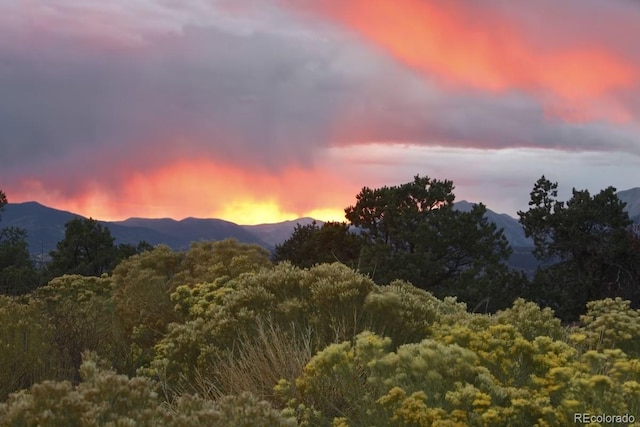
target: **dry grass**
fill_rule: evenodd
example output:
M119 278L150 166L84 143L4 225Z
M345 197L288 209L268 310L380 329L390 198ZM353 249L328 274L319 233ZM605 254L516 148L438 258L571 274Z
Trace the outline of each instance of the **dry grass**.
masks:
M239 335L234 349L219 356L215 362L216 368L213 378L200 375L196 381L195 390L201 396L215 401L226 395L239 395L245 392L249 392L260 399L266 400L272 403L277 403L274 393L274 388L280 379L287 379L293 384L313 355L312 344L312 333L310 329L299 331L294 324L285 329L271 321L267 320L257 323L257 334L250 336L246 333Z

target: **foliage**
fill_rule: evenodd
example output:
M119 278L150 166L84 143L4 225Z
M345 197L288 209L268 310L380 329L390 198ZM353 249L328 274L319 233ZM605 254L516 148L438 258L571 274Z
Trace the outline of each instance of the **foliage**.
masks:
M117 256L118 260L124 260L130 257L144 252L153 250L154 247L149 243L143 240L136 245L124 243L119 244L116 248Z
M487 328L475 331L469 328L453 329L439 337L401 346L394 351L390 351L391 340L369 332L361 333L352 340L330 345L312 358L296 381L281 380L276 389L286 407L282 414L297 417L302 425L382 425L399 426L412 425L529 426L534 425L561 426L573 423L573 413L610 414L635 414L640 407L640 360L630 358L619 350L578 352L570 343L538 335L532 340L525 339L511 325L495 323Z
M183 324L171 325L166 336L156 346L157 355L151 366L150 374L164 378L166 382L177 385L178 389L185 388L198 377L216 378L216 362L227 351L233 352L240 332L244 330L249 338L254 337L261 322L271 319L287 331L297 336L311 329L313 336L312 347L314 351L330 342L350 336L361 329L364 323L363 303L367 295L374 285L371 281L340 264L320 265L308 270L300 270L287 263L282 263L271 269L264 269L254 273L247 273L233 279L221 278L212 282L190 286L179 286L172 295L177 310L187 316L189 320Z
M236 391L237 384L252 384L250 390L260 398L272 399L273 372L284 372L289 379L311 355L328 344L348 339L365 330L392 334L395 346L424 339L432 332L431 324L444 319L465 315L465 306L450 299L441 301L425 291L399 281L385 287L376 286L371 280L338 263L319 265L308 270L301 270L285 262L271 269L244 275L232 280L222 280L191 286L180 286L172 296L177 310L189 319L185 324L173 324L155 348L157 355L150 368L140 371L161 378L172 393L195 390L200 394L220 395ZM272 355L290 353L290 362L279 361ZM267 350L271 356L259 353Z
M303 225L297 224L290 238L281 244L276 245L273 260L277 262L287 260L299 267L308 268L321 263L340 262L352 268L358 268L363 242L359 235L350 231L347 223L331 222L326 222L319 226L314 220L311 224Z
M108 277L89 277L77 275L65 275L52 280L49 284L36 290L31 298L42 303L44 318L53 330L53 344L65 363L77 370L81 363L81 356L84 350L96 351L120 367L126 357L126 349L123 331L112 297L113 287L112 279Z
M526 301L519 297L510 308L497 312L494 318L498 324L506 324L513 325L517 331L527 340L532 340L539 336L548 336L555 340L560 340L565 338L566 332L562 325L560 320L556 318L554 312L549 308L541 308L533 302Z
M8 202L6 195L4 192L5 191L0 190L0 214L4 209L4 208ZM0 218L1 220L1 215Z
M406 280L419 287L433 292L440 296L455 295L474 306L484 300L495 302L495 309L510 305L514 297L509 285L519 278L507 270L504 264L511 251L503 232L485 218L486 207L479 203L466 213L453 208L453 183L417 176L411 182L397 186L372 189L365 187L356 197L356 204L345 209L346 217L350 224L361 229L366 245L362 252L361 270L371 275L377 283L386 284L396 279Z
M442 208L451 206L455 197L452 191L454 187L451 181L432 180L428 177L422 177L416 176L414 181L400 186L384 187L377 189L371 189L365 186L356 197L356 204L345 209L346 217L351 224L363 230L363 234L372 241L378 241L390 246L392 252L414 252L417 243L413 235L414 230L432 213Z
M180 271L171 280L171 290L180 285L192 285L214 280L222 277L233 278L237 277L244 273L255 272L271 266L269 259L269 251L256 244L247 244L241 243L234 239L226 239L218 242L208 241L193 243L182 262Z
M432 335L437 324L447 323L451 319L458 319L466 316L466 305L459 303L453 298L438 299L430 293L402 281L395 281L386 286L377 286L366 296L364 308L367 315L367 329L388 337L393 337L392 347L405 343L417 342Z
M565 203L557 200L557 183L553 183L543 176L534 185L528 211L518 213L526 234L534 239L535 255L549 265L537 272L532 297L546 305L552 306L563 319L574 320L582 313L587 302L600 299L619 296L631 300L634 305L640 304L640 249L633 244L637 239L630 227L631 223L624 209L624 203L617 198L614 187L610 187L593 196L586 190L573 190L571 199Z
M640 358L640 342L638 338L640 334L640 311L631 309L629 301L625 301L619 298L609 299L592 301L587 304L587 312L581 318L586 337L585 343L589 343L589 348L598 350L607 349L620 349L632 357Z
M176 253L163 246L130 258L117 267L112 277L63 276L23 298L0 297L0 320L6 326L0 334L0 392L7 394L23 388L0 405L0 425L340 425L380 425L561 426L573 423L573 413L637 414L640 409L640 349L637 344L639 312L622 299L607 299L590 303L580 325L564 326L551 310L521 299L493 315L467 312L466 305L451 298L440 299L401 280L382 287L342 264L321 264L305 270L284 262L272 267L265 253L236 242L196 243L188 253ZM98 352L104 360L86 351L82 362L79 356L85 349ZM156 334L137 335L146 328Z
M446 403L445 396L447 391L461 388L465 385L478 382L484 370L476 365L476 357L471 351L455 346L447 346L432 340L425 340L419 343L403 345L394 352L389 352L390 339L381 337L366 331L354 338L354 343L346 342L331 345L317 354L306 366L303 373L296 381L300 399L289 399L289 406L296 406L302 403L308 407L312 407L328 419L341 418L349 425L411 424L423 419L422 425L432 425L441 412L449 412L441 408ZM281 382L278 389L286 393L287 383ZM408 412L406 406L412 407L415 411Z
M82 380L76 387L67 381L59 382L46 381L31 387L29 391L12 395L6 403L0 405L0 426L59 426L63 425L72 426L180 426L203 425L230 426L290 426L293 422L283 418L265 402L261 402L247 394L226 397L218 402L206 401L197 397L185 395L167 408L154 390L153 381L143 377L128 378L107 368L104 362L98 359L95 354L86 353L80 371Z
M277 402L274 393L274 385L282 379L292 381L299 375L303 368L313 355L312 345L313 339L311 328L304 331L296 330L293 324L286 328L272 321L258 320L254 334L243 331L237 336L237 343L233 351L220 352L215 359L216 372L214 378L209 378L205 375L196 376L195 389L197 395L216 400L227 394L240 394L247 391L268 401Z
M21 300L12 297L0 296L0 349L0 399L4 400L10 392L29 387L33 384L45 379L64 378L68 371L62 360L54 343L55 330L50 323L41 321L43 313L42 303L31 299Z
M86 219L77 217L65 224L65 238L58 243L55 251L50 252L51 260L49 264L50 276L54 277L65 274L79 274L87 276L99 276L103 274L112 272L117 264L128 257L151 249L150 245L146 242L142 241L136 246L128 244L115 245L113 238L108 228L92 218Z
M114 245L114 239L107 228L94 219L76 218L65 224L65 237L57 245L57 250L50 252L51 260L49 267L53 276L65 274L77 274L99 276L112 270L117 261L116 249Z
M39 276L36 271L30 256L26 240L27 236L26 230L15 227L0 228L0 294L17 295L27 293L39 285ZM0 214L8 202L6 194L0 189Z
M170 281L180 270L185 254L172 251L169 247L161 245L151 250L131 257L123 261L115 268L112 278L114 283L113 300L118 317L123 329L124 335L123 339L129 348L127 373L132 374L136 368L151 360L153 353L152 349L158 339L164 334L169 323L180 320L174 311L169 295L171 291Z
M256 245L241 244L234 240L226 240L217 242L194 242L186 253L175 253L166 246L159 246L152 250L132 257L120 263L113 273L113 277L115 285L114 298L118 314L124 327L130 349L130 365L134 369L143 365L153 358L155 343L167 332L168 324L181 321L181 313L173 309L175 304L170 295L180 286L188 288L196 283L221 280L225 281L245 273L254 271L271 266L267 251Z
M14 227L7 227L0 230L0 294L13 295L18 295L27 293L38 286L40 278L36 271L30 256L26 239L27 235L25 230Z

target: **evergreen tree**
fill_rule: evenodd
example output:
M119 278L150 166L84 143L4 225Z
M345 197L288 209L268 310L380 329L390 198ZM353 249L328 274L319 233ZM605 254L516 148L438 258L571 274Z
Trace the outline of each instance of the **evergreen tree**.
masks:
M57 244L57 249L50 253L52 260L49 266L50 272L54 277L64 274L78 274L90 276L99 276L104 273L110 272L118 262L118 255L114 240L109 230L97 221L93 219L74 218L65 225L65 238Z
M609 187L592 196L589 191L573 189L571 199L566 202L557 200L557 185L543 176L534 185L528 211L518 213L526 235L534 240L536 257L544 263L535 276L532 298L552 307L565 319L576 319L584 310L587 302L609 297L620 296L630 300L636 305L640 302L640 252L637 246L638 236L631 227L632 223L625 210L625 204L617 198L615 188Z
M349 226L345 223L335 222L327 222L319 226L314 220L311 224L303 225L297 224L290 238L281 244L276 246L273 258L275 262L287 260L299 267L307 268L320 263L327 263L340 262L352 268L357 268L362 246L362 238L349 230Z
M406 280L423 289L429 290L439 295L455 295L474 306L482 301L501 301L494 308L510 305L515 295L509 290L515 280L519 283L521 278L507 270L505 263L511 251L503 232L484 217L486 210L484 205L477 203L470 212L462 212L454 209L453 202L455 198L452 181L443 181L417 176L411 182L397 186L372 189L365 187L356 197L356 204L345 209L346 217L353 226L360 228L366 244L362 257L361 269L371 275L376 282L385 284L397 279Z

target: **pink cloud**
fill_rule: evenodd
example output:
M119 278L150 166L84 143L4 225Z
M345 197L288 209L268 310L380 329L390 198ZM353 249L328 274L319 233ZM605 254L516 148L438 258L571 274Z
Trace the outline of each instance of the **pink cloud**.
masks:
M540 35L548 31L561 35L557 26L563 27L565 22L553 17L556 4L546 2L518 5L518 9L527 9L519 15L500 1L477 3L457 1L440 2L424 0L355 0L349 1L325 0L291 1L285 3L292 9L303 10L345 26L407 65L451 90L478 89L498 94L510 91L524 91L540 98L544 104L572 104L573 108L581 111L579 116L616 121L624 120L631 113L618 103L609 111L597 105L622 90L638 89L640 76L638 58L628 56L628 34L618 29L612 33L619 36L599 38L597 32L590 28L572 27L573 33L562 35L563 39L547 39ZM604 3L584 5L573 2L573 9L586 8L597 14L599 8L614 14ZM551 16L549 20L535 20L531 24L532 17ZM637 24L630 28L631 33L638 33ZM623 26L631 25L629 19L622 19Z

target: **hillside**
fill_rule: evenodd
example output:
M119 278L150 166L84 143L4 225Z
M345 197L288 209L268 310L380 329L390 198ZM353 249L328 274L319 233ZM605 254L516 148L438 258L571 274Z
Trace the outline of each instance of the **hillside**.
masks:
M202 219L188 218L181 221L176 221L172 219L149 219L134 218L123 221L115 222L99 221L109 229L117 244L124 243L135 244L143 240L153 245L166 244L175 250L187 249L192 241L205 240L219 240L227 238L234 238L243 243L256 243L269 249L273 247L239 225L226 221L214 219ZM28 236L27 240L30 250L34 255L47 254L56 248L57 243L64 238L65 224L74 218L83 217L77 214L48 207L35 202L24 202L26 203L9 204L5 207L0 225L4 227L16 226L27 230Z
M134 228L152 231L161 235L163 239L159 241L144 239L153 245L163 243L174 249L183 250L188 248L191 242L205 240L222 240L228 238L234 238L240 242L247 243L256 243L271 250L271 245L260 239L257 235L250 232L235 223L218 219L208 219L188 218L178 221L169 218L157 219L131 218L124 221L105 223L112 230L112 234L117 238L123 236L122 232ZM113 225L123 227L123 230L118 230L114 233Z
M132 218L122 221L111 222L101 221L110 231L117 243L136 244L143 240L153 245L166 244L175 250L186 250L191 242L202 240L221 240L227 238L234 238L243 243L256 243L270 250L287 239L291 234L297 224L308 225L315 219L306 217L272 224L242 225L218 219L209 219L187 218L179 221L168 218L157 219L139 218ZM29 248L33 255L47 254L56 248L56 244L64 237L64 225L72 219L81 216L71 212L54 209L35 202L7 204L3 213L1 227L13 226L27 229ZM514 251L509 263L516 268L531 271L538 265L531 254L532 240L526 237L517 219L505 214L499 214L487 208L486 217L504 231L506 237ZM634 221L640 224L640 187L618 192L618 197L627 204L626 208ZM469 211L474 203L463 200L455 203L456 210Z
M623 191L618 192L617 195L619 199L627 204L626 209L629 214L630 218L636 223L640 223L640 187L636 187L631 189Z
M523 229L518 220L506 214L499 214L487 208L485 216L488 220L496 224L498 228L502 228L507 239L512 247L532 247L533 243L531 239L527 238L524 233ZM475 203L474 203L465 200L454 203L454 207L459 210L465 212L469 212Z
M289 238L297 225L299 224L304 226L316 221L319 226L324 222L307 217L298 219L271 224L247 225L242 226L244 229L252 233L266 243L273 246L280 244Z

